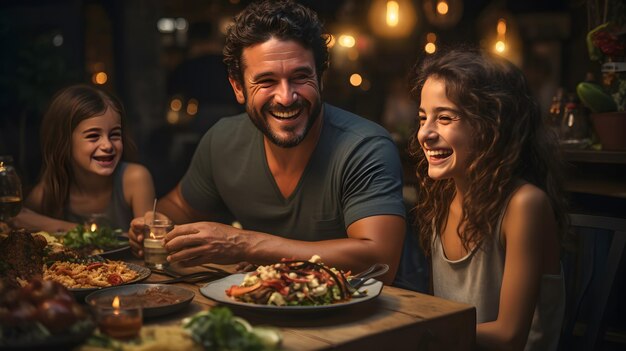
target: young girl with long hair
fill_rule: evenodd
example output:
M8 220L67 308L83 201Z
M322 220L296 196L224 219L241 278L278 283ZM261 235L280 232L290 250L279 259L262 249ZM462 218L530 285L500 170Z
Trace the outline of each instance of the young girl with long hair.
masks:
M416 172L419 179L418 202L415 209L421 244L432 261L433 295L474 305L477 313L477 343L480 348L499 349L553 350L557 348L565 302L563 276L560 264L560 239L567 225L564 201L559 184L559 159L557 141L543 121L536 103L532 98L522 72L507 60L467 47L433 55L416 67L412 89L419 106L419 128L411 144L411 153L418 160Z
M123 162L135 148L128 134L123 106L119 100L99 89L86 85L74 85L57 92L42 120L41 131L42 157L43 161L40 180L25 200L25 210L16 217L16 225L32 229L46 230L52 232L60 230L65 231L83 223L93 213L104 214L104 220L113 227L127 230L132 218L144 215L152 206L155 193L151 175L145 167L136 163Z

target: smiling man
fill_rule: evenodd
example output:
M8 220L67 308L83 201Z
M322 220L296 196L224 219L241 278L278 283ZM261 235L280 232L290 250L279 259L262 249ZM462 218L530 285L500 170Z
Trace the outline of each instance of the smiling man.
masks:
M383 281L391 283L399 261L405 230L405 210L402 200L402 172L397 150L387 132L380 126L348 112L321 102L322 76L328 65L327 39L316 14L309 9L292 1L265 1L252 3L238 15L228 33L224 53L230 81L238 102L245 106L247 113L222 120L210 129L200 142L187 172L176 188L159 201L159 210L179 224L167 235L165 248L170 252L168 260L186 265L248 262L256 265L276 262L283 258L308 259L317 253L325 263L346 270L358 271L374 263L387 263L392 268ZM133 220L131 234L134 252L141 254L143 218ZM240 229L219 222L230 215L244 227Z

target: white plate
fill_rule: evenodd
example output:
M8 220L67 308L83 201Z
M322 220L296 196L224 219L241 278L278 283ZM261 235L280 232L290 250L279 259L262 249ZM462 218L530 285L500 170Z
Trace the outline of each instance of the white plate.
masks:
M283 306L265 305L241 302L233 299L226 295L226 290L233 285L240 285L243 281L245 274L234 274L227 277L208 283L199 290L204 296L221 303L233 306L259 310L286 312L320 311L340 308L366 302L378 296L383 289L383 283L374 279L369 279L359 290L367 294L367 296L355 298L346 301L328 305L312 306Z

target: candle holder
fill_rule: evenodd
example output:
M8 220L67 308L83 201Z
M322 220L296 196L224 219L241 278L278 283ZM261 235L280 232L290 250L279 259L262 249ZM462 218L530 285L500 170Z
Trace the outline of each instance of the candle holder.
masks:
M167 219L153 219L151 218L146 220L143 245L144 251L144 261L147 268L163 269L167 264L167 256L168 254L164 246L163 240L165 236L173 227L173 225L171 221Z
M132 339L138 336L143 324L142 315L142 309L140 304L136 303L131 303L132 300L116 296L113 300L109 297L105 297L95 300L92 304L95 311L96 322L101 333L105 334L113 338L124 340Z
M86 231L97 232L99 228L110 226L107 217L106 213L92 213L85 219L84 226Z

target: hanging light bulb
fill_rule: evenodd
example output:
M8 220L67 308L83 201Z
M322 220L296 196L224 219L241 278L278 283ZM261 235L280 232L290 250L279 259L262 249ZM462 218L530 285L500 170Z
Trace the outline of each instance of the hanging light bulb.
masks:
M436 34L431 32L426 35L426 40L427 42L424 48L424 49L427 54L431 54L435 53L437 48L435 43L436 41Z
M387 4L386 9L387 9L386 16L386 24L390 27L394 27L398 25L399 19L399 6L397 1L387 1Z
M450 28L457 24L461 19L463 12L463 0L424 0L423 5L424 14L429 23L439 28Z
M436 6L437 13L444 16L449 12L449 7L447 1L443 0L438 2Z
M483 11L477 19L476 23L483 48L507 59L517 66L521 66L523 55L523 42L520 34L519 27L515 20L516 17L511 14L506 8L504 2L493 2L486 8Z
M416 22L416 17L415 9L411 0L373 0L369 12L369 20L371 28L374 34L382 37L395 38L405 37L412 33Z
M506 21L504 18L500 18L497 23L496 31L497 33L497 39L496 43L494 47L496 53L501 54L505 52L506 48Z

